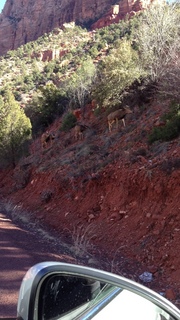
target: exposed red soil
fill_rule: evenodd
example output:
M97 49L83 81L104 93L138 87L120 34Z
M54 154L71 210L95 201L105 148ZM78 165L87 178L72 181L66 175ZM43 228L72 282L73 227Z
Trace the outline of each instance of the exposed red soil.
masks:
M75 141L73 137L73 130L69 133L60 133L58 129L60 125L61 119L57 120L50 129L57 133L57 139L46 150L41 150L40 138L33 142L30 156L22 160L16 168L7 172L1 172L1 179L0 190L3 197L9 199L14 203L23 206L24 210L33 213L34 217L47 226L51 230L55 230L69 245L77 256L84 255L83 247L98 261L97 268L104 268L139 281L139 275L145 271L151 272L154 280L148 285L155 290L164 292L169 299L180 306L180 181L180 140L176 139L170 142L159 142L149 146L147 142L148 135L154 125L159 125L159 117L166 108L165 104L154 102L151 106L147 106L143 111L135 107L133 115L128 115L126 119L126 128L120 126L118 131L113 129L112 134L108 132L105 114L98 118L93 117L84 121L89 126L82 141ZM73 239L79 240L74 232L85 237L78 249L77 241L73 243ZM94 262L93 258L89 260L89 265Z

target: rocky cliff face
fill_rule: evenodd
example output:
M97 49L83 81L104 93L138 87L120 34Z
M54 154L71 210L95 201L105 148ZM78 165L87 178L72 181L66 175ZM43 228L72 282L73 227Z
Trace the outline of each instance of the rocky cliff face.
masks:
M26 43L35 40L44 33L49 32L56 27L60 27L65 22L76 21L74 22L86 23L90 24L105 16L110 13L110 17L114 7L114 0L35 0L7 0L4 8L0 17L0 55L4 54L9 50L13 50ZM119 8L119 17L122 17L133 10L137 11L141 8L146 7L148 3L153 0L122 0L116 3Z

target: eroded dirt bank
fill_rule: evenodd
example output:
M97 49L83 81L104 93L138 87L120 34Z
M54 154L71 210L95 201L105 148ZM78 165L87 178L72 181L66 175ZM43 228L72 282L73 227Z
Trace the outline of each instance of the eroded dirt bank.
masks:
M137 274L144 271L152 272L154 277L154 285L163 289L174 288L178 300L180 284L180 246L180 226L179 222L180 202L179 169L168 175L158 168L139 164L123 164L117 161L115 165L110 165L99 174L91 177L86 181L75 180L63 187L56 181L57 172L51 172L44 174L37 174L33 171L31 182L23 189L8 195L12 202L22 206L29 212L33 212L34 216L51 229L56 230L70 246L77 255L81 256L87 251L91 252L95 257L105 256L109 262L109 269L124 275L132 274L137 281ZM47 202L41 199L43 190L52 191L51 199ZM77 237L85 237L82 241Z

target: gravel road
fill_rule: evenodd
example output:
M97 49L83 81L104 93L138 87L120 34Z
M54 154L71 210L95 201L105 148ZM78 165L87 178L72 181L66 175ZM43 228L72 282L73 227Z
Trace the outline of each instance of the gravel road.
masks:
M22 279L28 269L35 264L44 261L55 261L74 262L72 258L65 253L59 246L53 246L49 243L41 238L40 234L31 230L31 231L16 225L7 217L4 214L0 213L0 317L16 317L16 310L18 297L18 293Z

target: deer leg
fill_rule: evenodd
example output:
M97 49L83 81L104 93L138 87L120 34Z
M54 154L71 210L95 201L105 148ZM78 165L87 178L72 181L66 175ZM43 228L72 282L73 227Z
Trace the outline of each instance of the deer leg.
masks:
M46 149L47 145L47 143L45 141L43 144L43 149Z
M116 118L116 129L118 130L119 125L118 120L118 118Z
M125 119L123 117L122 120L124 126L125 128Z
M108 121L109 132L111 132L111 123L112 122Z

